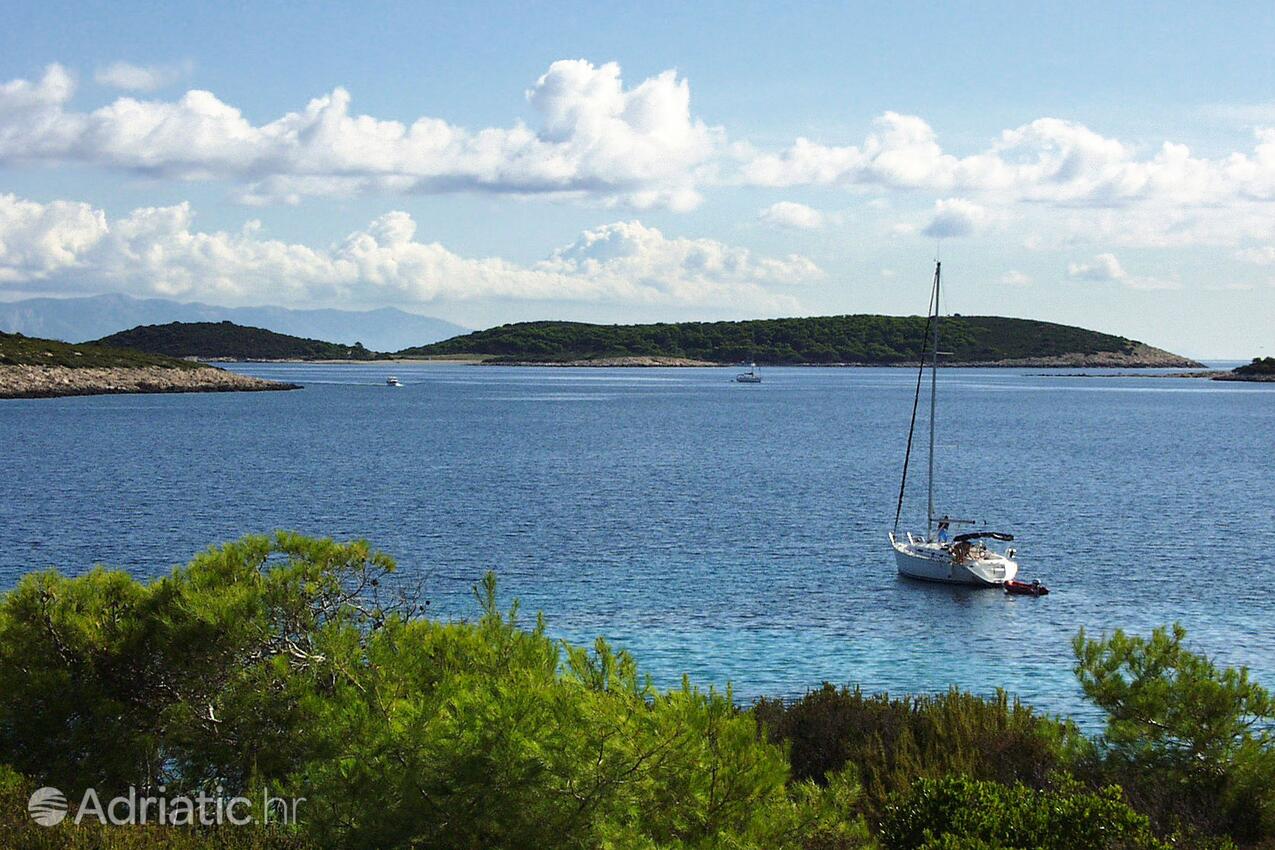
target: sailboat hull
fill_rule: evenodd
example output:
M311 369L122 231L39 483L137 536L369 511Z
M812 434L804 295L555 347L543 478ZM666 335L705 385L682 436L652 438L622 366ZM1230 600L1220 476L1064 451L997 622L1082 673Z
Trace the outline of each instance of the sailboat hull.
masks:
M905 542L896 540L891 533L890 539L895 552L897 568L900 575L919 580L950 584L987 587L998 587L1017 576L1018 565L1013 560L989 550L977 557L957 563L953 559L949 551L938 544L911 540Z

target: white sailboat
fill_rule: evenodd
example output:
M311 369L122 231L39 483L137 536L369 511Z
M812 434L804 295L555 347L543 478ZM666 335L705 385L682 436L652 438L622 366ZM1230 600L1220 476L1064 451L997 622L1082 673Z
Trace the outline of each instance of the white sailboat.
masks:
M979 531L957 534L949 539L949 531L954 526L975 525L975 521L936 515L934 504L934 476L939 328L939 308L941 263L936 261L931 297L931 309L927 317L926 341L932 341L932 354L929 366L931 379L929 420L928 506L926 532L923 536L908 531L900 538L899 526L923 377L925 369L925 343L922 348L912 415L894 526L888 536L895 554L898 571L902 576L929 581L978 586L1001 586L1015 577L1018 571L1013 548L1002 553L990 548L988 541L1013 541L1013 536L1002 532Z
M750 364L749 372L740 373L735 376L735 381L741 383L761 383L762 379L757 372L756 362Z

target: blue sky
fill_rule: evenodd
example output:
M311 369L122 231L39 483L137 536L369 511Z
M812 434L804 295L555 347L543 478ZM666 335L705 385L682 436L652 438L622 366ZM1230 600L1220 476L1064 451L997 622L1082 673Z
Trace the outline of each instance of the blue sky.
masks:
M615 8L580 4L112 4L10 3L0 46L0 299L113 291L231 304L368 307L387 304L476 326L533 318L635 321L924 310L929 265L941 235L951 311L1037 317L1112 331L1197 357L1244 357L1275 352L1275 62L1275 11L1265 4L947 4L640 4Z

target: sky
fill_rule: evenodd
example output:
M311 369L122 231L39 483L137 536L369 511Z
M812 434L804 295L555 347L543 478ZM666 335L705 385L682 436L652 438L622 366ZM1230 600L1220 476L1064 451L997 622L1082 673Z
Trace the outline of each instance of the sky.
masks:
M1270 3L639 3L82 4L9 2L0 32L0 300L113 292L228 305L404 309L477 327L534 319L622 322L732 319L851 313L922 314L936 253L944 258L945 312L1039 318L1119 334L1193 357L1234 360L1275 354L1275 15Z

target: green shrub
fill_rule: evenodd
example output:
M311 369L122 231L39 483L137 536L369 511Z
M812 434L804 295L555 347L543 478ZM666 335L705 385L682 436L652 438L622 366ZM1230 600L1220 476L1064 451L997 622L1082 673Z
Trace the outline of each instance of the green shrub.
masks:
M792 703L762 699L752 709L772 741L788 743L794 777L820 782L831 772L853 764L863 785L865 812L871 817L878 816L887 798L921 777L938 778L955 773L1006 783L1021 782L1042 788L1051 772L1063 766L1085 743L1072 725L1044 718L1002 692L990 700L954 690L938 696L890 698L886 695L865 696L859 689L837 689L828 684Z
M920 779L888 805L879 833L885 850L972 850L1021 848L1025 850L1168 850L1152 833L1148 819L1127 806L1116 786L1089 793L1070 781L1057 789L1035 790L1021 784L1008 785L958 776L939 779Z

